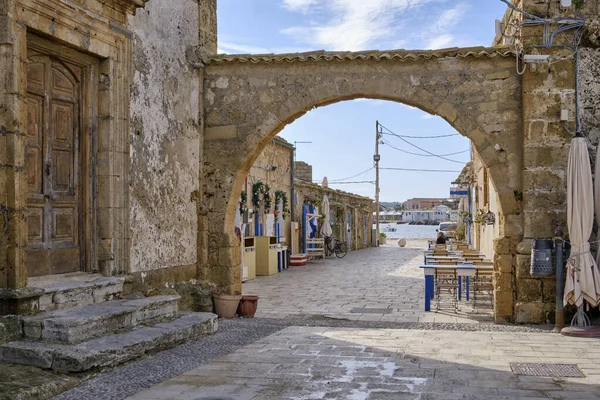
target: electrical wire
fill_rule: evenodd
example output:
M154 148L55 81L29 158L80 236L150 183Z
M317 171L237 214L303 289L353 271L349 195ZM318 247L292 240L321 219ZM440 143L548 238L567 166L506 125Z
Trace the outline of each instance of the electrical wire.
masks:
M418 136L398 135L393 135L404 138L419 139L433 139L449 137L456 136L461 136L461 135L457 133L455 134L451 134L432 136ZM386 133L380 132L384 135L391 135L388 133Z
M433 157L433 155L429 154L421 154L408 151L398 148L389 143L388 141L384 140L383 143L394 149L407 154L426 157ZM470 152L470 148L466 150L452 153L436 155L437 156L443 156L441 157L460 154L468 152Z
M399 139L412 146L424 152L433 156L447 161L461 164L465 164L465 162L450 159L443 156L440 156L426 150L418 146L413 144L407 140L403 138L384 126L380 123L379 125L384 129L394 136L398 137Z
M455 173L459 173L462 171L456 170L444 170L424 169L419 169L399 168L383 168L382 166L381 170L394 170L403 171L424 172L440 172Z
M346 180L352 179L365 174L374 169L376 168L374 167L372 167L358 174L354 175L353 176L341 179L337 179L329 181L327 181L331 183L335 182L348 181Z
M344 184L361 184L366 183L375 184L375 181L357 181L353 182L328 182L328 184L337 184L335 185Z

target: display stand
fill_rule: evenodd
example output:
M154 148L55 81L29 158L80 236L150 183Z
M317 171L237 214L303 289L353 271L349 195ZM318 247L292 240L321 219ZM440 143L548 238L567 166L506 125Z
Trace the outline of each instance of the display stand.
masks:
M315 237L316 235L318 224L318 220L321 216L315 213L315 209L314 206L309 206L305 205L303 208L303 252L307 257L308 259L325 258L325 254L324 239ZM311 228L315 226L315 229Z
M259 237L255 237L256 253L256 275L258 276L275 275L278 271L278 250L280 246L277 242L277 237L271 236L263 236Z
M255 237L248 237L244 239L244 256L243 260L244 264L244 268L246 273L246 280L252 280L256 278L256 256Z

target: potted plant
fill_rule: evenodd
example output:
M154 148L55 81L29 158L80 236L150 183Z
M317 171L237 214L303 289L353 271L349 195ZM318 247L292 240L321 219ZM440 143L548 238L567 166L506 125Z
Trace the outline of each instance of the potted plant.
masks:
M386 242L387 235L383 232L380 232L379 235L379 239L380 245L384 245Z
M255 314L257 309L257 305L259 298L258 296L249 295L245 295L241 297L237 310L238 317L247 318L253 318Z
M240 292L236 292L232 295L225 294L215 291L212 292L213 297L215 312L220 318L234 318L236 314L237 309L242 296Z

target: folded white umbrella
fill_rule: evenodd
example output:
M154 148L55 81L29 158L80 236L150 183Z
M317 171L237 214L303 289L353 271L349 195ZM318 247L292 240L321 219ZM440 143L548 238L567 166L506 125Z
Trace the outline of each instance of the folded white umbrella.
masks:
M585 299L594 308L600 301L600 283L598 267L590 251L589 239L592 231L594 214L594 205L591 169L586 139L582 137L576 137L572 139L568 162L567 177L567 220L571 249L567 264L567 270L564 299L565 304L569 303L581 307Z
M331 227L330 220L330 206L327 194L323 196L322 205L322 212L324 216L323 222L321 228L321 234L323 237L327 237L331 236L333 232Z

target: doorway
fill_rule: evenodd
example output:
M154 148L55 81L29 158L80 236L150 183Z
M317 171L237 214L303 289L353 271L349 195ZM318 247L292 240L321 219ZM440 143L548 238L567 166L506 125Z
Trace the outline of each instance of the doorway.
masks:
M27 266L29 276L36 276L89 270L90 236L91 223L88 208L91 186L90 161L91 73L97 61L90 57L37 37L28 35L27 84L27 104L26 152L28 225Z

